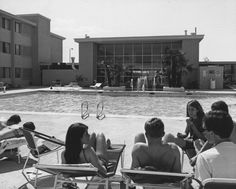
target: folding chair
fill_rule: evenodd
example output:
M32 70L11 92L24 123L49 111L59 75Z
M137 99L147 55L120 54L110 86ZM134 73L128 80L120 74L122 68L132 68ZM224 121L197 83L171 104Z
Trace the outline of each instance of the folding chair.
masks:
M202 183L204 189L235 189L236 187L236 179L230 178L211 178L204 180Z
M89 163L83 164L56 164L52 165L42 164L37 164L36 163L35 168L46 172L50 174L55 175L54 189L56 189L57 184L60 183L66 182L71 183L82 183L96 185L103 185L107 189L109 188L109 183L114 182L122 182L122 178L120 177L115 177L116 172L119 162L120 158L121 160L121 168L123 165L123 154L125 147L125 145L121 144L113 144L111 148L108 151L109 160L110 164L108 172L105 174L101 174L96 167ZM34 186L37 186L37 175L36 178L36 185ZM89 177L93 178L89 180L88 177ZM95 177L98 179L93 179Z
M38 132L25 129L20 129L22 130L26 140L29 151L27 158L23 167L22 172L23 176L25 177L27 181L31 181L31 180L25 172L25 169L29 160L30 156L30 153L36 160L37 158L37 163L39 163L41 157L51 153L53 152L57 152L57 162L59 162L59 157L58 150L60 150L63 145L62 144L64 143L57 144L59 143L58 140L51 138L50 139L44 136L44 137L40 135L44 135L43 134ZM43 141L43 145L39 146L38 146L36 141L35 136L40 136L44 139L48 139L44 142ZM38 170L36 170L36 175L38 175ZM36 185L36 180L35 183Z

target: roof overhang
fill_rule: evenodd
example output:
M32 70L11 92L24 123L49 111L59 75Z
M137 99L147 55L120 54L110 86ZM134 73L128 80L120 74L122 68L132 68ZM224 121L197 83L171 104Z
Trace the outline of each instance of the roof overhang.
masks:
M75 38L74 41L80 43L88 42L99 43L104 43L125 42L129 42L150 41L170 41L189 40L197 40L200 42L204 37L204 35L173 35L169 36L142 36L124 37L111 37L93 38L88 37L86 38Z

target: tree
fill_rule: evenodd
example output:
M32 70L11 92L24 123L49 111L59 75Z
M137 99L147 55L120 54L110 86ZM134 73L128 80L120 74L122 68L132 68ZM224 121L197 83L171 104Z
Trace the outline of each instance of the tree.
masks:
M187 64L187 60L184 55L180 50L175 50L167 48L165 50L165 53L163 61L163 65L165 70L165 74L166 74L168 79L168 83L169 87L181 87L182 83L182 75L187 73L188 72L192 71L192 66Z

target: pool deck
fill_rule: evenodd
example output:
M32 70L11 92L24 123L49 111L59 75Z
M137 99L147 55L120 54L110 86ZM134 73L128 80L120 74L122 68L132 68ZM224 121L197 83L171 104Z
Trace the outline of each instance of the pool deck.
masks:
M94 114L89 116L86 120L82 120L79 113L78 114L62 113L24 112L4 111L0 111L0 117L8 117L14 113L19 113L22 119L22 123L29 121L33 121L35 124L38 131L55 136L60 139L64 140L67 129L73 122L83 122L89 126L89 132L102 132L111 139L113 143L126 143L125 158L125 167L130 167L131 159L131 151L135 134L142 132L145 121L151 117L145 116L122 116L106 115L106 118L102 120L97 120ZM20 164L17 164L16 160L0 160L0 189L15 189L26 183L25 178L21 175L21 170L23 166L27 152L27 147L23 146L21 149L22 160ZM91 92L96 93L105 91L99 90L95 90L66 87L53 87L53 89L45 88L33 88L12 90L6 91L6 93L0 92L0 96L8 96L39 91L68 91ZM165 125L166 133L171 133L175 135L180 130L184 130L185 126L185 120L180 118L178 119L162 118ZM188 93L203 95L201 94L236 95L236 90L210 91L202 91L199 90L195 91L188 91ZM42 158L42 163L56 163L56 155L53 154L46 157ZM177 95L181 93L186 95L187 92L170 92L158 91L154 94ZM191 172L192 170L186 157L185 158L184 171ZM150 91L143 92L129 92L132 93L145 94L149 95ZM124 92L120 92L120 94L124 94Z

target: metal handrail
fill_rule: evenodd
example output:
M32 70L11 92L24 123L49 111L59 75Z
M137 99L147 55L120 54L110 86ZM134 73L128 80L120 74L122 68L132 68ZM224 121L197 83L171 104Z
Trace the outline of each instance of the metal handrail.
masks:
M89 102L86 101L82 102L81 107L81 118L84 119L88 118L89 116L88 107L88 103ZM84 109L85 107L85 111Z
M99 102L97 105L97 109L96 118L99 120L101 120L105 118L105 114L103 113L104 105L103 101ZM99 108L101 107L101 109L99 112Z

